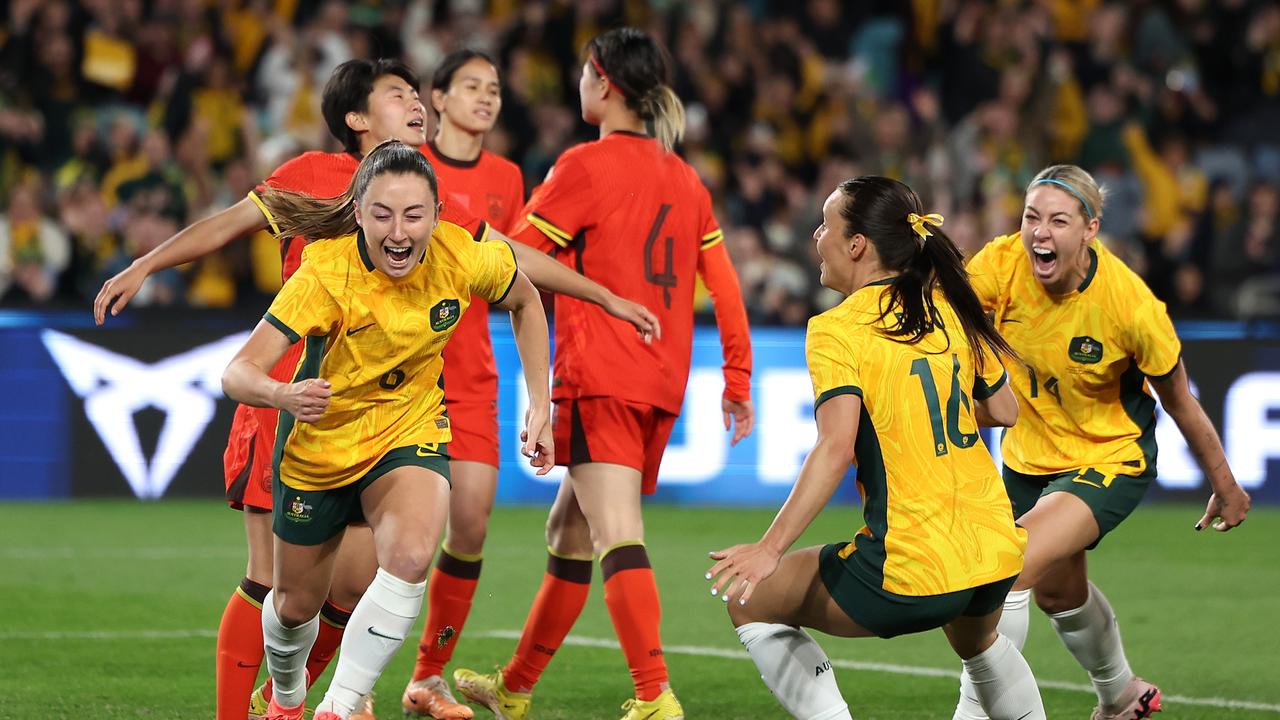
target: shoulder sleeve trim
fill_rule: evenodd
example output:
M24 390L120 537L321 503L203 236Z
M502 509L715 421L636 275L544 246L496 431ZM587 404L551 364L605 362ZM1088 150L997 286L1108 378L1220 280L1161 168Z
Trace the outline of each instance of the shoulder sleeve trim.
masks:
M280 236L280 229L274 217L261 198L257 195L256 191L250 191L247 196L260 210L268 222L273 234L273 235Z
M863 392L860 387L852 385L847 385L834 388L827 390L822 393L815 399L814 406L815 413L820 405L828 400L841 395L852 394L863 398Z
M527 220L535 227L542 232L550 239L562 248L568 248L573 239L572 236L560 229L549 221L535 213L532 212L527 215Z
M287 337L291 343L296 343L300 341L301 336L282 321L269 312L265 314L263 319L274 327Z
M973 395L974 399L980 401L988 399L996 394L1000 388L1004 386L1008 380L1008 374L1006 370L995 383L989 385L979 377L973 390Z

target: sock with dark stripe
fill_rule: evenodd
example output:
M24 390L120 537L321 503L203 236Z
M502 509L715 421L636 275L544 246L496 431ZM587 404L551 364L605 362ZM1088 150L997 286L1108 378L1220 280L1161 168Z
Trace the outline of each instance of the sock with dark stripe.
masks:
M232 594L224 610L218 629L216 663L216 720L243 720L247 714L250 696L253 691L263 657L262 618L262 604L270 588L250 580L246 577Z
M656 582L643 542L636 541L611 547L601 558L605 602L633 679L638 699L644 701L654 700L668 683L668 674L663 655L660 633L661 609Z
M590 590L592 560L564 558L549 554L547 570L526 622L514 656L503 670L503 681L509 691L530 692L540 677L583 609Z
M482 565L481 555L470 556L453 552L442 546L439 558L428 583L428 612L418 650L417 659L412 679L416 681L432 676L441 675L445 666L452 657L457 641L470 612Z
M344 632L352 612L336 605L331 600L327 600L321 610L318 636L307 659L308 687L314 684L327 668L341 644Z

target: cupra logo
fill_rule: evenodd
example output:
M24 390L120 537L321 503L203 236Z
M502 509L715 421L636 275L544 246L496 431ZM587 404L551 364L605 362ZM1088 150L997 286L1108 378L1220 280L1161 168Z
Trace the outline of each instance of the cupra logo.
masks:
M44 330L42 340L74 392L83 399L86 415L138 498L155 499L162 496L215 413L217 399L222 398L221 375L230 360L247 339L249 332L239 333L150 364L105 349L53 330ZM145 458L133 418L134 413L150 406L166 414L153 457Z

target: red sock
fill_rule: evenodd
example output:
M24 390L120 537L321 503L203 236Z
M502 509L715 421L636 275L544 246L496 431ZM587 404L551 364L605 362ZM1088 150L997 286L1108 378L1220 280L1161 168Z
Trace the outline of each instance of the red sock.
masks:
M450 660L471 609L482 565L481 556L459 557L442 547L439 558L428 583L428 610L412 680L417 681L435 675L441 675L444 667Z
M516 652L503 671L504 684L508 690L518 692L531 691L581 612L586 602L590 588L592 561L563 558L549 554L547 570L524 627Z
M612 548L601 559L605 602L633 679L637 699L649 701L660 695L669 678L663 655L660 633L661 609L656 581L643 543Z
M327 600L320 613L319 633L307 659L308 688L322 675L340 647L345 628L350 618L351 612L336 605Z
M264 652L262 630L261 606L270 588L244 578L227 603L218 628L216 664L216 720L243 720L247 715L250 696L253 692Z

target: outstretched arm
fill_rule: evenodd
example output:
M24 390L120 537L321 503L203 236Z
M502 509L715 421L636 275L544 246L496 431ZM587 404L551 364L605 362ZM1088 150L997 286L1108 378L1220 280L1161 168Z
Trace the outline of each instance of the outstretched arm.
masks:
M268 220L256 204L247 197L231 207L191 225L176 234L134 262L126 269L105 282L94 301L94 317L98 325L104 324L107 311L116 316L126 306L148 276L156 271L187 263L211 253L237 238L268 228Z
M830 500L854 458L854 440L857 434L862 401L859 395L848 393L833 397L820 404L816 411L818 438L813 450L806 459L790 495L761 539L755 543L737 546L711 553L710 557L717 561L707 573L706 578L714 581L712 594L720 593L727 602L736 595L739 602L745 604L756 587L776 570L780 558L795 542Z
M517 271L515 280L506 297L494 306L510 312L514 336L529 394L529 408L521 438L524 443L523 454L530 458L530 465L539 468L536 474L545 475L554 465L554 450L550 421L549 376L549 337L545 314L538 292L523 272Z
M1165 410L1175 421L1185 438L1198 464L1209 480L1212 490L1205 514L1194 526L1197 531L1209 526L1216 530L1226 532L1244 521L1251 504L1250 496L1237 482L1228 464L1219 436L1197 399L1190 393L1184 364L1179 360L1173 372L1165 378L1151 380Z
M490 229L493 239L503 239L510 244L521 269L535 286L544 291L561 294L598 305L612 316L630 323L647 342L661 338L661 328L657 317L643 306L618 296L603 286L564 265L537 249Z

